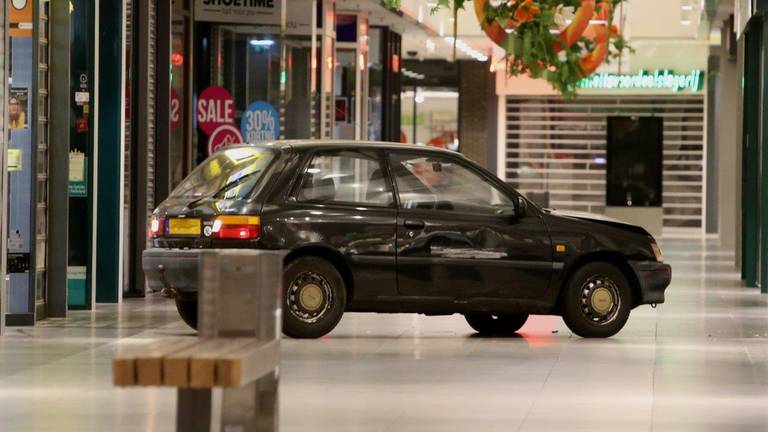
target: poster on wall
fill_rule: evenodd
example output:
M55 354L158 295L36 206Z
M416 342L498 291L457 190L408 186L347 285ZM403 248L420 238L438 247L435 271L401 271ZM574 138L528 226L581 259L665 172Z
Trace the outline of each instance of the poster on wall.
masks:
M218 127L210 136L208 143L208 156L223 148L231 145L240 144L244 142L240 132L235 125L229 124Z
M246 142L251 143L266 141L273 141L279 139L280 133L280 119L277 110L271 105L264 101L257 101L250 104L245 111L241 120L241 133Z
M14 37L32 37L33 33L33 0L8 0L7 4L9 28L9 36Z
M196 21L236 23L270 25L280 26L282 6L282 0L195 0L194 15Z
M28 89L24 88L13 88L9 90L8 97L8 127L11 129L23 129L27 128L28 94Z

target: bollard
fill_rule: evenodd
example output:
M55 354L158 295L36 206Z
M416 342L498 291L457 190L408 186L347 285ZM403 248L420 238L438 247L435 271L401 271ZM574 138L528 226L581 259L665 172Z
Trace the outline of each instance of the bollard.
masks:
M253 338L266 346L270 344L274 345L275 357L260 359L264 364L254 366L272 369L268 374L239 388L195 389L183 388L178 389L177 431L190 432L204 431L239 432L272 432L278 430L278 394L279 372L278 367L281 314L281 300L283 269L283 262L286 252L280 251L232 249L198 250L198 325L199 337L205 339L234 338Z

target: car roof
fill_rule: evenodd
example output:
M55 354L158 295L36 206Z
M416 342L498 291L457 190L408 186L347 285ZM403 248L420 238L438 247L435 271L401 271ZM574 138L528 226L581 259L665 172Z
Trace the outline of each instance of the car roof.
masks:
M229 146L228 148L237 147L259 147L285 149L307 150L331 148L341 148L348 147L354 149L378 149L401 150L421 150L458 155L460 154L449 150L434 147L388 142L344 140L280 140L278 141L263 142L251 144L241 144Z

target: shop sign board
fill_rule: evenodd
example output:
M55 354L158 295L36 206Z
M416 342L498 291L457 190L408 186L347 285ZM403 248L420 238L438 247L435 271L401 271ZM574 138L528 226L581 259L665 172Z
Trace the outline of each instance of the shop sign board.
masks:
M270 25L280 26L281 20L282 4L282 0L195 0L194 16L196 21L235 23Z
M694 70L684 75L668 69L658 69L653 72L642 70L634 74L627 74L597 73L580 81L578 85L579 89L595 89L618 90L644 89L663 90L670 90L675 93L687 91L694 92L702 92L705 80L705 72L701 70Z
M256 101L249 105L243 115L241 122L241 128L242 136L248 144L263 141L273 141L279 139L280 133L280 120L278 112L273 106L266 102L262 101Z
M207 88L201 93L197 103L197 122L199 127L205 134L209 136L221 126L233 124L235 115L235 109L233 97L226 88L218 86L212 86Z

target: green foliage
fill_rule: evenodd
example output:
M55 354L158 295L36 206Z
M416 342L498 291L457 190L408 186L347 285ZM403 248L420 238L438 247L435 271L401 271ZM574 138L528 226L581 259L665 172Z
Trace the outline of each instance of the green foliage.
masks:
M580 62L584 53L593 51L595 42L583 37L574 45L557 52L552 48L560 39L559 34L550 30L558 28L557 12L569 7L577 10L581 4L581 0L536 0L527 5L540 10L531 20L522 22L509 34L505 48L508 73L513 76L526 74L532 77L546 79L556 91L568 98L575 97L578 83L584 77L580 69ZM516 21L516 14L519 8L524 5L525 0L503 1L497 8L488 4L485 9L487 25L496 21L504 27L511 20ZM620 58L624 50L633 51L625 39L620 35L610 38L608 61ZM466 2L472 0L438 0L432 12L445 8L455 14L457 10L463 8ZM385 7L398 8L401 0L383 0ZM612 6L614 13L624 0L607 0Z

